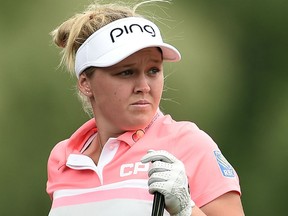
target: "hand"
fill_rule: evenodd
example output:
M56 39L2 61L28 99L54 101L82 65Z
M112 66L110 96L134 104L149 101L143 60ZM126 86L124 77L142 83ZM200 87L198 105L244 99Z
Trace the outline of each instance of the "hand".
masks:
M148 181L149 191L152 194L157 191L164 195L165 199L165 209L169 212L171 216L191 216L192 211L192 207L196 204L191 200L188 188L188 180L185 172L185 168L183 163L171 154L163 150L157 151L150 151L142 158L141 162L143 163L152 162L152 166L150 168L148 173L149 179Z

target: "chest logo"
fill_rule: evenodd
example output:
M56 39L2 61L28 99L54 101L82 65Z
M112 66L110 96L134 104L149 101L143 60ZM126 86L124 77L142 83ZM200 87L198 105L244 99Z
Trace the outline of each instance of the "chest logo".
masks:
M141 162L137 162L133 163L125 164L121 165L120 170L120 177L126 177L132 175L136 175L141 172L147 172L149 169L149 164L144 164Z

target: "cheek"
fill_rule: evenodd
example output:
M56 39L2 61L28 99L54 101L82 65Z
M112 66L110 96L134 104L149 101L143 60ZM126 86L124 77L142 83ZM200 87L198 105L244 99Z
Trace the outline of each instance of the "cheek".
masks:
M110 93L112 93L111 97L112 96L114 101L119 103L124 101L127 100L127 97L128 99L130 94L128 93L130 92L128 88L126 87L125 89L125 85L121 85L123 86L116 88Z
M121 96L119 98L119 94L118 91L114 91L113 93L114 99L115 101L120 102L122 101Z
M163 91L164 81L162 80L158 82L154 85L154 89L156 94L161 96Z

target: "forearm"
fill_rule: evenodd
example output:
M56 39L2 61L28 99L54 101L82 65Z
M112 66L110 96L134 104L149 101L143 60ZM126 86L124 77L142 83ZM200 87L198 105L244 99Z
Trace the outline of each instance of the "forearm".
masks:
M200 210L202 209L200 209L196 206L195 205L192 209L192 211L191 216L208 216L204 213L202 213L204 212ZM188 216L188 215L184 213L185 214L181 214L181 213L178 215Z
M195 205L192 209L192 213L191 216L206 216L205 212L204 214L203 211L200 210L202 209L200 209L196 206Z

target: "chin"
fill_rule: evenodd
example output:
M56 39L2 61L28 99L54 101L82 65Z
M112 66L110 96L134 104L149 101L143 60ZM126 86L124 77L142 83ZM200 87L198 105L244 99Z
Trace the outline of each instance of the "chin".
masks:
M129 130L134 130L143 129L147 127L149 125L153 118L155 114L155 112L154 112L148 111L150 112L134 113L125 119L129 119L130 120L125 122L127 122L126 127Z
M151 121L151 119L150 118L146 118L145 120L143 119L139 120L139 119L129 123L131 124L129 125L127 125L127 130L129 131L134 130L143 129L147 127Z

